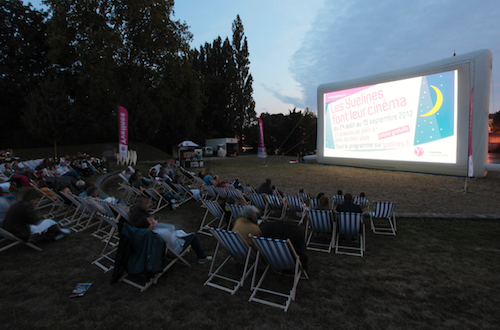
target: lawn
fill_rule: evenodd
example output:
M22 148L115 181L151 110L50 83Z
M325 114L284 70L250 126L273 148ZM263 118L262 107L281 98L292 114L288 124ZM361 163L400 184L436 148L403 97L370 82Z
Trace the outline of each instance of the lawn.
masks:
M177 264L161 277L156 285L143 292L124 283L110 284L111 275L90 264L100 253L103 245L87 231L70 235L57 242L41 242L42 253L21 245L3 252L0 278L3 306L0 322L7 329L57 329L78 328L87 329L140 328L163 329L376 329L497 329L500 322L498 307L500 303L500 224L497 220L451 219L444 215L440 219L398 216L398 235L394 237L371 234L367 225L366 253L363 258L309 251L309 280L300 280L296 299L286 313L279 309L249 302L250 277L234 296L203 285L208 276L209 264L199 265L193 252L187 255L191 268ZM269 176L280 189L291 194L302 188L314 194L320 191L330 194L338 189L358 193L363 188L371 199L397 200L400 212L413 213L416 207L405 205L407 198L398 193L372 188L368 183L380 181L396 186L399 181L414 198L420 192L445 191L455 199L454 205L444 207L453 210L472 209L471 213L477 213L473 205L463 207L462 203L483 203L478 197L482 197L488 214L496 213L487 196L476 196L483 188L498 201L498 177L494 175L471 182L472 194L459 193L463 179L304 164L289 164L286 157L266 159L266 168L262 159L254 157L238 157L233 159L209 160L205 165L206 169L218 173L222 180L230 181L238 176L244 184L259 185ZM160 212L161 219L189 232L197 230L205 211L196 201L190 201L176 210ZM77 282L93 282L92 287L84 297L68 298ZM119 196L117 176L110 176L101 186L108 195ZM287 286L292 278L271 273L268 277L271 286ZM215 239L199 234L203 246L211 255L215 248ZM149 164L140 164L144 173Z

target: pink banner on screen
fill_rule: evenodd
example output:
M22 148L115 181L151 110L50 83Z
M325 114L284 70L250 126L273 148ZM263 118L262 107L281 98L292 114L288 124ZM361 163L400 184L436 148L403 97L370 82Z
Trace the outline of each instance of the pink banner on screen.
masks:
M328 103L339 100L352 95L358 93L371 87L372 87L370 84L369 86L365 86L351 89L333 92L325 94L325 103Z
M267 156L267 155L264 142L263 125L263 121L259 117L258 121L259 127L259 139L258 152L257 156L261 158L266 158Z
M118 106L118 120L119 130L118 128L119 134L119 152L121 157L128 157L128 112L124 107L120 106Z
M471 93L470 99L469 120L469 131L468 152L468 175L469 177L473 177L474 172L474 168L472 152L472 131L473 111L473 106L474 90L472 90Z
M378 138L379 140L390 137L398 135L405 133L410 132L409 124L398 128L383 132L378 134Z

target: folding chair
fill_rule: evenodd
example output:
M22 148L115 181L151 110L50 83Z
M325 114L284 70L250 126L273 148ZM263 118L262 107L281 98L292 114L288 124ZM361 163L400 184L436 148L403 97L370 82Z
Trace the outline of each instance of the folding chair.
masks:
M344 203L344 196L340 195L334 195L332 198L332 209L336 208L335 207Z
M269 211L267 219L271 219L278 220L284 219L286 212L286 206L281 197L282 196L271 194L262 194L266 202ZM279 212L279 216L271 216L271 214L277 214L274 212Z
M298 192L297 195L298 197L302 199L302 200L305 205L309 205L310 204L309 199L310 201L310 197L307 193L303 192Z
M251 194L252 194L256 193L254 189L250 186L249 185L245 186L242 186L243 190L244 193L249 196Z
M261 219L264 221L268 219L268 216L270 212L270 208L269 208L268 204L262 194L252 193L249 196L251 200L253 205L257 207L261 212Z
M217 199L221 198L222 199L227 200L228 196L228 194L226 188L222 187L214 187L214 188L218 195Z
M319 199L314 198L310 198L309 201L309 205L310 209L313 209L319 205Z
M263 273L258 282L257 286L254 286L258 267L254 267L254 271L251 288L253 292L249 300L267 305L284 309L286 313L292 300L295 300L297 284L303 275L305 279L309 278L301 263L299 257L296 253L292 245L290 240L281 240L254 236L252 237L253 247L257 248L257 255L255 263L258 266L261 255L267 261L267 265ZM292 288L288 294L268 289L261 287L267 273L270 268L278 272L287 271L293 271L293 283ZM259 292L265 293L286 298L286 302L282 304L256 297Z
M397 231L395 214L394 213L395 202L374 202L374 211L370 212L370 216L371 228L374 234L379 234L392 235L396 235ZM384 222L388 220L388 224L382 224L379 222Z
M178 261L182 262L190 268L190 264L184 259L184 255L190 251L187 247L180 253L175 252L160 236L148 229L142 228L135 228L127 223L123 223L120 238L120 244L117 251L115 266L113 273L112 283L118 280L140 289L141 293L146 290L153 284L156 284L161 276ZM124 251L132 249L132 258L124 258ZM171 260L167 263L162 262L166 257ZM143 275L142 279L133 275Z
M243 238L240 233L216 228L209 228L210 233L216 238L218 242L214 254L209 272L209 279L203 284L231 293L231 295L237 292L239 288L243 286L245 280L252 271L255 266L255 261L250 265L251 254L252 250ZM243 271L240 277L236 278L222 273L222 269L230 259L235 259L241 263L244 263ZM229 254L216 270L212 272L216 261L220 246L224 247L229 253ZM233 287L221 285L228 282Z
M170 204L167 199L165 199L159 192L152 188L145 188L144 191L148 196L149 194L149 199L151 203L150 211L152 215L153 214L159 211L164 208Z
M157 182L159 183L163 193L165 194L169 193L173 200L174 199L177 204L181 205L188 201L190 199L185 199L181 192L176 189L171 188L166 182L160 180L160 181Z
M76 232L79 232L99 224L99 220L92 223L92 221L97 219L95 218L96 212L94 208L90 206L88 202L83 197L77 196L73 196L76 201L81 204L82 211L82 215L78 220L70 229Z
M336 247L335 254L343 254L362 257L365 249L365 227L363 222L362 213L344 212L338 212L337 219L338 226ZM351 240L352 244L348 245L346 241ZM343 240L341 240L341 236L343 236Z
M114 268L115 260L112 255L118 248L117 244L112 244L112 239L118 232L118 225L113 221L111 217L101 214L100 213L100 217L110 226L110 230L108 234L108 237L103 239L105 245L103 249L98 258L91 263L92 264L97 266L102 269L106 273Z
M28 242L25 241L6 230L0 227L0 252L2 252L15 246L19 244L23 244L29 247L38 251L42 251L42 249L32 243Z
M367 197L364 197L356 196L353 201L353 204L356 204L360 206L363 210L367 209L369 205L369 201Z
M239 215L245 206L246 205L239 205L231 204L227 204L231 213L231 216L228 222L228 224L227 229L230 230L231 228L231 223L239 218Z
M307 249L317 251L330 253L331 249L335 247L336 231L336 224L334 221L333 212L326 210L308 210L309 215L308 219L308 223L306 228L310 232L306 232L307 239L306 244ZM316 238L316 242L311 241L314 234L326 234L331 236L330 240L327 245L323 242L317 242L319 238Z
M296 214L300 214L300 219L298 220L292 220L295 222L300 226L303 222L306 215L306 207L301 197L295 196L286 195L285 198L286 206L284 207L287 207L287 211L291 212L295 212Z
M177 190L182 194L184 195L184 203L192 199L196 200L196 201L198 200L191 191L191 190L186 188L184 185L175 183L172 183Z
M215 222L219 221L217 228L221 228L224 217L224 211L220 205L216 201L210 200L201 199L200 201L205 205L206 209L204 216L199 229L197 233L204 234L210 236L212 235L209 230L209 227ZM213 216L213 219L207 220L210 216Z
M228 196L241 201L246 204L246 200L243 195L241 191L235 188L230 184L226 187L227 193Z

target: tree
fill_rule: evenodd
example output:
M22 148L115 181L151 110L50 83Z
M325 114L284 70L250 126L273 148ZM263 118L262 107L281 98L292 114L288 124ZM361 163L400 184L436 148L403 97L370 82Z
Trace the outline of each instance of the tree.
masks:
M21 131L22 125L20 114L24 113L27 107L26 98L29 92L38 87L47 70L49 63L47 56L48 49L45 43L46 39L46 21L47 13L33 9L31 5L26 6L19 0L0 0L0 69L2 73L0 77L0 94L1 104L0 113L4 124L0 134L0 141L8 141L12 143L26 140Z
M496 112L493 117L492 127L492 131L498 133L500 132L500 111L498 112Z

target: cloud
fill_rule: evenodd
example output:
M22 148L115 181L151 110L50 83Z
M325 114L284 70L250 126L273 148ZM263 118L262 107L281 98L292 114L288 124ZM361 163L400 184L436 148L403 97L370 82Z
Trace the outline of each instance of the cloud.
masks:
M480 49L489 48L495 52L500 35L500 7L495 0L478 2L469 0L465 1L436 1L432 0L408 2L396 1L361 1L344 0L327 2L316 17L301 46L291 57L290 70L293 77L300 85L303 92L302 105L313 110L317 107L317 87L322 84L353 79L382 72L408 67L438 60L452 56L454 51L461 54Z
M294 97L285 95L279 92L275 89L271 88L264 84L260 84L266 91L270 93L275 97L282 102L286 104L293 104L295 108L296 107L298 108L305 109L306 107L303 98L299 97Z

